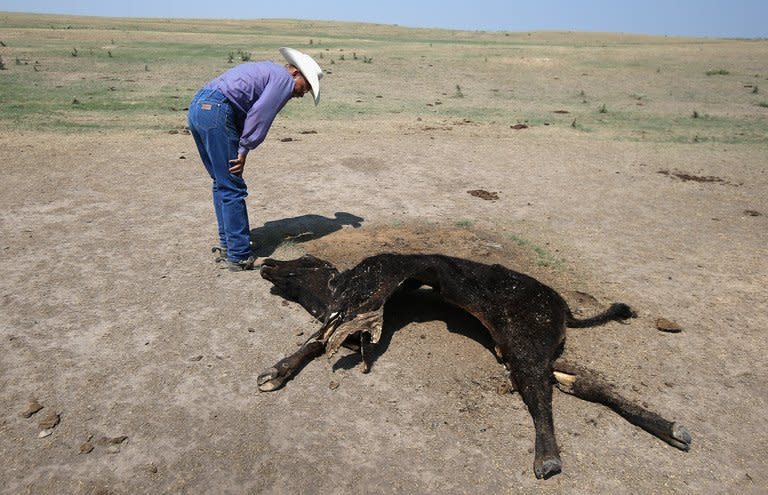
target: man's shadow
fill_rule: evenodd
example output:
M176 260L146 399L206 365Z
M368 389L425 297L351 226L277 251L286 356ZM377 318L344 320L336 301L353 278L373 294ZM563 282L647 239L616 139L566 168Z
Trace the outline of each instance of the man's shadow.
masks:
M280 244L286 242L304 242L322 237L339 230L345 225L349 225L355 228L359 228L364 219L355 215L344 212L336 212L334 219L314 214L309 214L296 217L266 222L263 226L251 230L251 239L254 245L253 250L256 257L267 257L273 254Z

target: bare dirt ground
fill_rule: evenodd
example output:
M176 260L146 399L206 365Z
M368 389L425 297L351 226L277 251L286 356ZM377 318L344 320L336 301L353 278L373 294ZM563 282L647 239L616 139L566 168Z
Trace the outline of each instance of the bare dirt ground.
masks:
M255 376L304 340L317 325L305 310L270 294L270 285L255 272L231 273L217 269L210 253L214 229L207 180L188 134L102 133L40 141L38 134L10 132L0 136L3 176L0 203L1 297L0 492L12 493L764 493L768 486L765 462L768 452L766 364L768 185L765 150L713 144L653 148L641 143L598 143L546 127L518 130L466 125L450 130L412 128L405 137L370 124L344 136L342 122L305 135L278 125L247 168L251 221L260 254L290 259L307 251L346 267L377 251L438 252L506 265L531 274L559 290L584 315L617 300L631 304L641 316L628 324L570 331L566 354L610 377L622 393L687 426L694 437L691 452L679 452L603 408L556 392L553 407L564 472L548 481L535 480L532 470L533 426L519 395L496 392L505 377L476 321L431 299L406 299L389 306L383 351L370 374L360 374L355 356L315 360L280 392L258 393ZM660 316L681 325L682 333L662 333L654 327ZM40 439L41 421L54 412L60 421ZM28 418L22 417L32 398L45 408ZM471 189L497 193L498 200L470 194Z

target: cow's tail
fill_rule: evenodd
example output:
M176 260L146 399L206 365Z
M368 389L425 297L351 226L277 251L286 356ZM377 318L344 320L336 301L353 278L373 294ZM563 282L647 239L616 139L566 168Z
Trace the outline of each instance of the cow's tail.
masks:
M610 321L619 321L638 316L629 306L623 303L614 303L606 310L599 314L589 318L581 319L575 318L568 308L566 318L566 326L570 328L580 328L591 327L604 324Z

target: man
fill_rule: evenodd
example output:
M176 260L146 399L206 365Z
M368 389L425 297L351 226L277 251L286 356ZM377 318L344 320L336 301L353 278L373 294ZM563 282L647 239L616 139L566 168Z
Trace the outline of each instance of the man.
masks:
M213 248L217 261L231 270L238 271L254 269L256 260L250 242L250 232L246 205L247 187L242 175L248 153L263 142L276 115L292 97L302 97L307 92L311 92L316 106L319 101L319 81L323 75L322 70L312 57L297 50L283 47L279 50L288 63L284 66L271 61L249 62L234 67L208 83L195 95L189 107L189 127L204 165L212 180L213 203L218 225L219 246Z

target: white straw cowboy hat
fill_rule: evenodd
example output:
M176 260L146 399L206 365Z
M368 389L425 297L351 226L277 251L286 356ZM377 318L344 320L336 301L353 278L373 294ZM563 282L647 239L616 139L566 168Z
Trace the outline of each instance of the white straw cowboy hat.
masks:
M279 50L288 63L296 67L306 79L310 83L311 91L316 106L319 102L319 89L320 91L319 81L323 76L323 71L312 57L295 49L282 46Z

